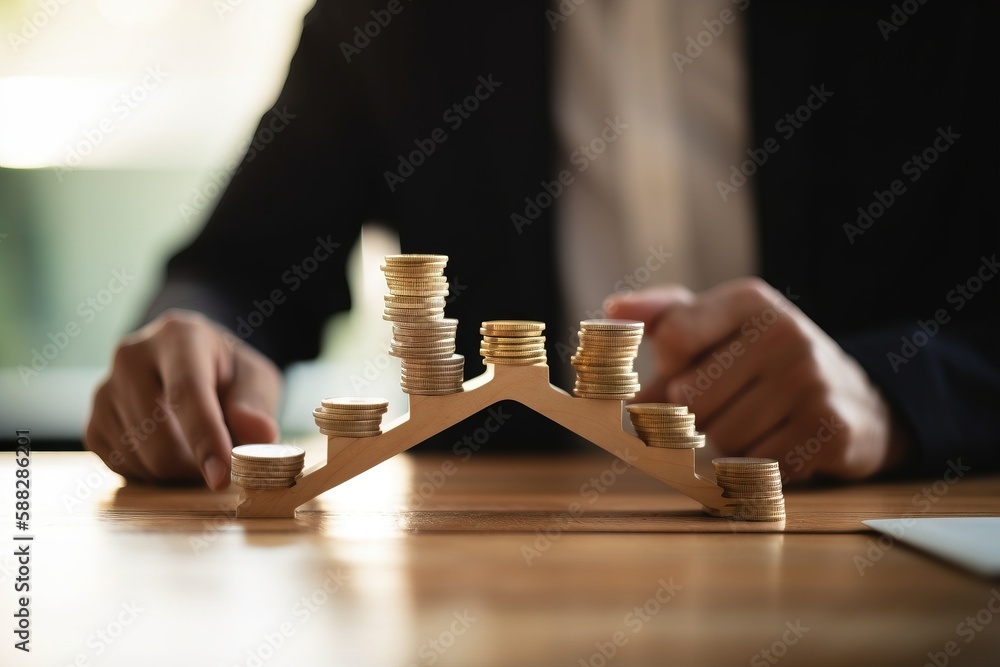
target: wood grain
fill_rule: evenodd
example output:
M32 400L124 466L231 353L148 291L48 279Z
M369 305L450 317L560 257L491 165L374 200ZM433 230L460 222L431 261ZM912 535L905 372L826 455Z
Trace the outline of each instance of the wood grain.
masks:
M618 459L599 453L595 456L544 458L397 456L307 504L296 519L234 519L235 490L214 494L201 488L125 485L90 453L33 454L33 652L26 657L3 645L0 662L5 665L213 665L460 665L700 665L771 664L759 652L781 650L780 665L922 665L953 640L960 652L948 665L996 665L1000 623L987 608L1000 583L978 578L903 546L881 547L859 521L868 517L1000 514L1000 477L964 477L922 512L921 490L935 480L787 491L789 518L784 532L747 533L755 526L701 516L696 503L635 469L618 475L603 493L590 494L589 479L598 479ZM966 642L960 625L985 610L992 620ZM9 620L14 594L5 580L0 608ZM12 457L2 457L0 477L10 489ZM9 555L0 560L6 580L13 564ZM577 516L567 510L574 501L584 508Z

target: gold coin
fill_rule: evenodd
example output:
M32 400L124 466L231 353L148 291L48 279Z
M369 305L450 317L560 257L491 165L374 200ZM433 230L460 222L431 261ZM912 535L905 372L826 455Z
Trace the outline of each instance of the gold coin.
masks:
M641 331L644 327L644 323L640 321L615 319L592 319L580 321L580 325L581 329L590 330L629 331Z
M343 420L367 420L380 419L386 412L386 410L347 410L343 411L324 408L320 408L313 412L314 417L329 418Z
M631 371L626 371L614 368L615 369L604 369L601 371L577 371L577 379L584 381L619 380L632 382L638 380L638 373Z
M361 420L355 421L314 419L316 424L320 428L331 429L349 432L370 431L379 429L381 426L381 419L373 420Z
M634 392L616 394L608 393L594 393L575 390L573 391L575 397L582 398L605 400L626 400L635 396Z
M764 490L744 491L733 491L725 489L723 495L724 498L743 499L766 500L775 500L783 498L782 492L768 489Z
M419 353L400 351L393 349L388 350L389 355L402 359L416 359L427 360L444 359L451 355L454 351L454 347L437 352Z
M547 362L547 358L544 354L536 357L518 358L496 357L488 357L483 360L484 365L490 364L495 365L508 365L521 366L536 365Z
M458 321L453 318L440 318L442 319L414 322L394 323L392 326L393 334L427 335L440 332L450 332L453 336L457 328Z
M247 461L282 463L292 463L303 460L305 453L303 449L292 445L282 444L247 444L234 447L231 452L231 457Z
M501 349L480 348L479 352L480 356L489 357L508 357L512 358L538 356L545 355L545 348L507 349Z
M576 365L582 364L587 365L603 366L610 365L617 365L633 361L636 355L627 350L609 350L600 352L590 351L578 350L571 358L571 364Z
M452 354L449 358L438 360L429 360L425 361L413 360L403 360L403 368L426 368L430 369L435 368L454 368L461 367L464 363L464 355Z
M612 334L608 332L594 332L580 331L578 334L579 344L582 345L589 343L602 344L623 344L639 346L643 337L641 333L624 335L616 333Z
M456 340L454 332L446 331L432 331L416 333L411 333L405 329L401 331L395 331L391 340L392 343L412 344L441 343L445 342L454 344Z
M651 438L648 440L642 440L649 446L673 449L686 449L701 448L705 446L705 436L700 434L681 439L677 438L663 439Z
M389 404L388 400L382 398L366 397L332 397L322 399L321 403L324 408L330 408L340 410L364 410L387 409Z
M614 365L601 365L601 366L585 364L572 364L579 374L580 372L587 373L629 373L634 372L633 366L631 360L626 363L622 363Z
M435 266L431 265L426 267L416 267L412 269L393 268L381 267L388 284L390 280L397 281L422 281L445 277L443 273L445 266Z
M446 263L450 260L447 255L435 254L413 253L405 254L388 255L384 256L384 262L388 265L403 265L420 264L429 262L436 263Z
M235 461L232 466L232 473L250 477L286 477L298 475L303 470L303 463L278 467L274 466L248 465L238 465Z
M464 390L461 386L454 389L431 390L421 389L413 389L413 390L403 387L403 392L408 394L415 395L435 396L448 395L456 393L460 393Z
M381 418L385 411L365 410L345 411L335 412L324 409L317 409L312 412L315 419L327 421L348 421L352 422L377 420Z
M342 431L338 429L332 429L320 428L319 431L322 435L353 439L359 439L373 437L383 434L381 430L376 430L364 432L356 432Z
M446 304L445 297L424 297L393 295L384 295L384 302L387 307L404 309L411 308L444 308Z
M637 403L627 405L626 410L632 414L658 414L676 416L689 415L687 406L665 403Z
M739 457L720 457L712 460L712 463L717 466L721 465L726 466L732 465L738 467L767 467L778 466L778 460L771 458Z
M535 336L545 329L545 322L522 320L495 320L482 322L480 333L484 335L511 337L517 337L530 335Z
M483 342L486 344L543 344L546 340L546 336L523 336L517 337L503 336L483 335Z

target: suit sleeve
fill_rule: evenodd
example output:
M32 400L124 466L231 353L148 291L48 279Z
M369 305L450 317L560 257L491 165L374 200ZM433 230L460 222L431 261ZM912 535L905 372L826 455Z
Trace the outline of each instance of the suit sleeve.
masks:
M926 474L940 476L950 463L960 464L981 472L1000 468L1000 414L995 399L1000 395L1000 346L996 341L996 326L987 323L971 324L947 322L936 326L929 320L924 320L922 325L893 328L852 336L838 342L859 361L909 428L917 451L913 467Z
M174 307L199 310L228 328L282 365L317 355L322 325L331 314L351 307L345 276L346 257L373 205L374 189L359 175L372 173L364 147L370 132L360 87L330 31L338 23L337 8L321 2L305 18L303 32L284 86L274 107L264 114L243 157L208 222L195 239L168 262L165 285L149 309L148 318Z

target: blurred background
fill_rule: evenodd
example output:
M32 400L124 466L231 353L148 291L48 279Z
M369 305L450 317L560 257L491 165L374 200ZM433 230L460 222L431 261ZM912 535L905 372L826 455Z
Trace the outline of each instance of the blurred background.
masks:
M278 97L310 0L0 0L0 367L0 430L30 429L36 446L78 447L94 389L106 372L117 340L138 323L161 278L166 259L200 229L245 150L260 117ZM385 354L390 329L380 316L384 287L378 265L383 254L396 251L399 241L376 224L369 224L352 252L350 281L357 307L329 324L320 360L290 368L281 422L286 441L315 430L310 412L323 395L362 393L390 398L390 419L406 410L395 360Z

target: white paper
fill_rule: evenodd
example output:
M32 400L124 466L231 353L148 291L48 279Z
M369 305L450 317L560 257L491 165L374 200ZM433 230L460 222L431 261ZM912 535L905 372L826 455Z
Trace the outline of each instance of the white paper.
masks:
M866 520L862 523L895 539L931 553L943 559L956 563L977 573L989 577L1000 577L1000 517L971 517L911 518L897 519L880 519Z

